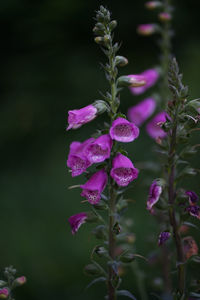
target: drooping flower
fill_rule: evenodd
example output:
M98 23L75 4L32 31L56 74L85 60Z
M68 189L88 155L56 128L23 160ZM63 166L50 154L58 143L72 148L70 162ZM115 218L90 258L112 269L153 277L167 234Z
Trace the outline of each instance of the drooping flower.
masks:
M112 146L112 140L109 134L106 134L99 137L90 144L88 146L86 150L87 155L87 159L91 162L89 163L97 163L102 162L106 159L110 157L110 154Z
M137 168L135 168L133 164L129 158L125 156L120 153L118 153L112 162L112 167L110 175L112 175L111 176L119 186L126 186L132 181L138 177L138 174L139 172Z
M164 138L167 134L161 127L162 124L166 122L167 115L166 112L161 112L154 116L154 117L146 126L146 130L147 132L151 138L156 139L160 138L160 139Z
M81 196L85 197L90 203L94 205L98 204L101 198L101 194L105 188L107 183L108 178L107 174L104 169L101 169L101 170L92 175L88 181L83 185L79 186L83 189L81 195Z
M72 129L76 129L82 126L82 125L91 121L96 117L97 113L97 108L92 105L89 105L85 107L77 110L70 110L68 113L68 125L67 130Z
M189 195L189 202L191 206L195 205L197 203L199 198L195 192L191 191L186 191L185 193L188 197Z
M160 21L166 22L171 20L172 17L171 14L170 14L166 12L163 12L159 13L158 17Z
M196 205L195 206L194 204L189 206L185 209L189 212L190 215L199 219L200 219L200 206Z
M136 95L142 94L143 93L149 88L155 84L159 77L159 74L157 70L155 69L149 69L140 74L141 75L145 77L146 83L144 86L138 87L130 87L131 92Z
M79 175L86 171L86 170L91 164L89 160L87 158L85 151L88 145L90 145L94 140L95 139L91 138L82 143L78 142L72 142L70 146L70 151L68 156L67 165L72 171L72 177L78 176Z
M146 83L146 77L142 75L135 74L131 74L127 76L129 80L129 87L141 87L145 85Z
M4 299L8 298L9 294L9 290L7 288L4 288L0 289L0 299Z
M151 211L153 206L157 203L159 199L162 192L162 187L157 180L154 180L150 187L149 194L147 202L147 209Z
M155 25L153 24L140 24L137 28L137 33L144 36L149 36L153 34L154 32L155 34Z
M143 125L141 124L152 115L155 109L156 105L156 103L154 99L152 98L147 98L134 106L133 106L128 109L128 119L132 122L136 124L136 126L138 126Z
M68 220L70 224L72 230L72 234L75 234L83 223L85 223L87 218L87 214L85 212L81 212L81 213L71 216Z
M183 250L185 258L185 259L189 259L191 256L199 254L198 253L198 247L196 241L192 238L194 237L188 236L184 238L182 242L183 244Z
M149 1L145 3L145 7L150 10L153 10L154 9L162 6L162 3L159 1Z
M110 129L110 135L112 139L121 142L131 142L136 139L139 135L139 128L134 124L123 118L119 117L115 120L114 120Z
M170 232L164 231L160 233L158 241L158 245L160 246L164 244L170 237L171 236Z

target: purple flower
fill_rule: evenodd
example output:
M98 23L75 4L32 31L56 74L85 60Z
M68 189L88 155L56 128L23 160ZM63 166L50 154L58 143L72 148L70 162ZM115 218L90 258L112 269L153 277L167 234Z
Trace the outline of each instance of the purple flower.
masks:
M116 157L113 159L112 163L112 167L110 175L116 182L119 186L126 186L132 181L138 177L138 174L139 172L137 168L135 168L133 164L129 158L125 156L120 153L118 153Z
M149 1L145 3L145 7L148 9L152 10L163 5L162 4L160 1Z
M149 36L153 34L154 32L155 34L155 25L153 24L142 24L138 26L137 29L137 33L144 36Z
M106 186L108 177L107 174L104 169L101 169L101 170L91 176L89 180L83 185L79 186L83 189L81 195L81 196L85 197L90 203L94 205L98 204L101 198L101 194L105 187Z
M25 276L21 276L21 277L16 278L14 282L16 284L20 286L26 283L27 280Z
M111 136L107 134L99 137L87 147L86 151L87 155L87 159L91 162L89 163L97 163L102 162L106 159L110 157L110 154L112 146L112 139L109 137Z
M161 125L166 122L166 118L167 116L166 112L161 112L154 116L154 117L146 126L146 130L150 137L154 139L163 138L168 134L162 129L161 130Z
M166 12L162 12L160 13L159 13L158 17L161 21L165 22L171 20L172 16L168 13Z
M82 143L78 142L72 142L70 146L70 151L68 156L67 165L72 171L72 177L78 176L79 175L83 173L91 164L89 160L87 158L85 151L88 145L94 141L94 140L95 139L91 138Z
M0 299L4 299L8 298L9 294L9 290L7 288L4 288L0 289Z
M191 206L196 204L199 198L198 197L196 193L192 191L186 191L185 193L188 197L189 195L189 202Z
M131 92L136 95L142 94L143 93L149 88L154 85L157 80L159 76L159 74L157 70L155 69L149 69L140 74L140 75L144 76L146 80L146 84L144 86L138 87L130 87Z
M157 180L154 180L150 187L149 194L147 202L147 209L151 211L153 206L157 203L159 199L162 192L162 186L160 184L159 185Z
M87 214L85 212L81 212L81 213L71 216L68 220L70 224L72 230L72 234L75 234L83 223L85 223L87 218Z
M190 215L199 219L200 219L200 206L196 205L191 205L186 208L186 209L189 213Z
M112 139L121 142L131 142L138 137L139 133L139 128L134 124L123 118L119 117L115 120L114 120L110 129L110 135Z
M78 110L70 110L68 113L68 124L67 130L72 129L76 129L80 127L84 124L89 122L95 118L97 114L97 108L92 105L89 105L85 107Z
M128 111L128 117L130 121L136 124L136 126L138 126L143 125L141 124L152 115L155 109L156 105L156 103L154 99L152 98L146 98L146 99L140 102L136 105L129 108Z
M158 245L160 246L164 244L170 237L171 236L170 232L164 231L160 233L158 241Z
M130 85L128 86L131 87L140 87L145 85L146 83L146 77L142 75L134 74L129 75L127 76L129 80Z

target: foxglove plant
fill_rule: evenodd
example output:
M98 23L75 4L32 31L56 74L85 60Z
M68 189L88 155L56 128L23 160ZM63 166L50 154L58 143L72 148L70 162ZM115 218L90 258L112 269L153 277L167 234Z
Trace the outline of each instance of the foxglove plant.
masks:
M151 191L150 196L147 202L147 207L152 203L151 209L156 207L159 198L162 198L162 202L157 210L157 214L162 213L166 220L165 224L166 230L159 235L159 245L164 244L166 240L173 236L176 253L176 264L173 260L174 265L177 269L177 288L174 287L172 292L175 299L188 299L189 293L191 288L190 283L186 283L186 265L188 258L197 253L194 240L192 237L192 245L190 250L185 246L187 239L182 239L180 232L180 228L184 223L186 218L190 216L200 219L200 208L198 205L198 197L195 192L188 190L184 192L184 187L181 186L181 179L186 176L196 175L197 171L191 167L189 163L184 157L187 151L191 153L195 147L190 145L191 128L197 127L199 120L199 115L198 110L199 100L194 100L190 101L187 99L188 93L188 88L182 84L182 76L179 72L178 64L174 58L170 64L169 75L169 88L172 94L172 99L168 103L166 120L162 125L162 129L166 135L158 145L158 152L165 156L163 162L165 175L162 181L162 190L159 188L160 194L155 188L160 186L154 181L151 187ZM181 203L181 198L188 198L188 202Z
M124 211L128 204L128 200L124 199L124 192L126 187L132 182L137 179L139 171L127 156L120 143L129 143L134 141L139 135L139 129L133 122L129 122L126 117L119 112L120 102L119 92L123 87L138 88L142 88L142 86L150 87L155 81L155 74L150 70L141 74L122 76L118 77L118 67L127 65L128 61L125 57L117 55L119 48L119 44L113 42L113 31L117 24L116 20L111 20L110 12L102 6L96 15L96 23L93 30L95 35L95 42L100 45L108 60L104 67L105 73L111 89L103 96L104 100L99 100L79 110L73 110L69 111L67 130L80 128L83 124L91 121L101 113L106 111L110 119L110 124L106 123L104 128L96 133L95 136L83 142L79 142L75 141L71 143L67 164L71 171L73 177L78 176L85 173L87 177L87 182L79 186L82 190L81 195L90 206L93 212L82 212L70 217L69 221L72 231L72 235L76 233L82 224L92 221L96 221L100 223L93 231L97 239L102 239L102 244L95 247L91 256L91 263L84 268L87 274L98 276L90 285L99 281L106 281L108 292L107 299L112 300L116 300L118 296L126 296L132 299L136 298L128 291L118 289L121 283L120 272L119 273L120 266L124 263L132 262L137 255L130 252L129 248L124 248L125 243L131 235L123 230L126 226L124 225L122 216ZM108 215L108 221L99 213L100 209L106 210ZM102 258L102 263L97 263L95 256ZM89 168L92 164L96 170L92 173ZM119 242L123 239L123 245L119 248Z
M10 267L6 267L3 273L4 277L3 280L0 280L0 299L3 299L14 300L13 295L13 291L16 287L21 286L26 283L26 277L24 276L16 277L16 269L14 269L11 265Z

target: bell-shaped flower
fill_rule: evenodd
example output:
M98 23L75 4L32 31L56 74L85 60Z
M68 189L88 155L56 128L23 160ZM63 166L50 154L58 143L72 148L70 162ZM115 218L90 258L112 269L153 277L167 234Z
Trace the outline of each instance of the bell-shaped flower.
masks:
M154 180L150 187L149 194L147 202L147 209L151 211L152 211L152 208L158 201L162 192L162 186L161 186L159 181L158 180Z
M106 159L110 157L110 154L112 146L112 140L110 136L111 135L106 134L99 137L90 144L89 145L86 150L87 155L87 159L91 162L89 163L97 163L102 162Z
M134 124L123 118L119 117L115 120L114 120L110 129L110 135L112 139L121 142L131 142L136 139L139 135L139 128Z
M149 69L140 74L140 75L144 76L146 83L145 85L136 87L130 87L131 92L135 95L138 95L143 93L148 89L155 84L159 77L159 74L157 70L155 69Z
M139 172L137 168L135 168L133 164L129 158L125 156L120 153L118 153L112 162L112 167L110 175L119 186L126 186L131 182L138 177L138 174Z
M9 295L9 290L7 288L3 288L1 289L0 290L0 299L7 299Z
M191 205L186 208L186 209L189 213L190 215L199 219L200 219L200 206L196 205Z
M83 189L82 190L81 196L85 197L88 201L90 203L94 205L95 205L99 203L101 198L101 194L105 188L107 183L108 178L107 174L104 169L101 169L101 170L92 175L88 181L83 185L79 186Z
M164 244L170 237L171 236L170 232L166 231L164 231L160 233L158 241L158 245L160 246Z
M97 115L97 109L96 107L92 105L89 105L85 107L77 110L70 110L68 113L68 124L67 130L72 129L76 129L80 127L84 124L89 122L94 119Z
M156 107L156 103L154 99L152 98L147 98L145 99L134 106L130 107L127 114L130 121L136 124L136 126L139 126L143 124L153 113Z
M166 112L161 112L154 116L154 117L146 126L146 130L150 137L154 139L161 139L163 138L168 134L161 128L162 124L166 122L167 115Z
M199 198L197 194L195 192L191 191L186 191L185 193L189 198L189 202L191 206L196 204L197 203Z
M79 175L86 171L86 170L91 164L89 160L87 158L86 151L85 151L88 145L94 141L94 140L95 139L91 138L82 143L78 142L72 142L70 146L70 151L68 156L67 165L72 171L72 177L74 177Z
M139 35L148 36L149 36L155 33L156 31L156 26L153 24L140 24L137 28L137 32Z
M83 223L85 223L87 218L87 214L85 212L81 212L81 213L71 216L68 220L70 224L72 230L72 234L75 234Z

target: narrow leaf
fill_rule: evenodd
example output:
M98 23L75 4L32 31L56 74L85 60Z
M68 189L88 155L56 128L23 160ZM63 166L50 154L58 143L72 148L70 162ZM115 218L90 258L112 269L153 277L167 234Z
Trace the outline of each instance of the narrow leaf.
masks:
M137 300L129 291L125 290L121 290L116 292L117 296L125 296L131 298L129 299Z
M103 282L106 281L106 277L99 277L91 281L85 289L87 290L89 288L93 285L99 282Z

